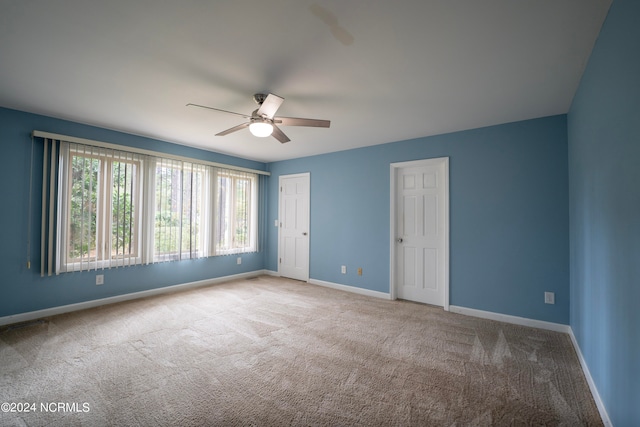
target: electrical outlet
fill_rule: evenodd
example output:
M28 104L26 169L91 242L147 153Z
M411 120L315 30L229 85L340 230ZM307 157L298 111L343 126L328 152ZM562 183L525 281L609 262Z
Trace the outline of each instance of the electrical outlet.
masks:
M100 274L101 275L96 275L96 285L103 285L104 283L104 275Z
M278 219L274 220L274 226L277 227L278 227L278 220L276 220Z
M545 292L544 295L545 300L545 304L555 304L555 294L552 292Z
M362 268L358 268L357 273L359 276L362 276Z
M241 257L237 257L237 265L243 264L242 263L242 259Z
M347 271L346 266L342 265L344 266L341 266L341 272L342 274L346 274Z

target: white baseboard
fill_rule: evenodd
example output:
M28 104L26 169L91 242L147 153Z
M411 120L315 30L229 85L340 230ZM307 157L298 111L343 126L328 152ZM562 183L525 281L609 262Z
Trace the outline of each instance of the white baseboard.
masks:
M603 401L600 396L594 381L590 373L587 363L583 356L579 345L572 329L570 329L569 334L583 371L596 404L603 422L606 427L614 427L610 419Z
M64 313L86 309L119 302L141 298L194 288L213 285L238 279L243 279L255 277L264 274L268 274L267 270L259 270L250 272L192 282L125 294L94 300L44 309L35 311L0 317L0 326L17 323L25 322Z
M514 324L548 330L565 333L569 333L570 329L569 325L560 324L556 323L537 320L515 316L497 313L474 309L451 305L450 307L450 311L456 313L476 317L499 321Z
M389 293L380 292L357 287L330 282L314 279L309 279L308 283L321 286L353 293L369 296L385 299L391 299L391 298Z

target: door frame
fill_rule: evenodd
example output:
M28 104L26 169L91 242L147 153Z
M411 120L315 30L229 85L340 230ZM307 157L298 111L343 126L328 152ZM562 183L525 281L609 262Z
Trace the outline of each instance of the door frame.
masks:
M304 281L308 282L310 278L310 241L311 235L310 230L311 226L310 221L310 207L311 193L310 195L311 187L310 172L301 173L284 175L280 175L278 181L278 251L277 270L278 276L281 276L281 250L282 214L281 210L282 206L282 179L306 177L308 185L307 204L306 210L307 216L306 220L308 229L309 229L306 241L306 251L307 257L305 277Z
M396 221L397 217L397 208L396 204L397 194L396 190L398 171L403 168L412 167L443 165L444 169L444 253L443 261L444 267L444 302L443 307L445 311L449 311L450 279L450 251L449 247L450 233L449 202L450 204L449 185L449 157L439 157L412 161L400 162L390 164L390 238L389 242L390 252L390 297L393 301L397 299L396 267L397 259L396 246L397 225Z

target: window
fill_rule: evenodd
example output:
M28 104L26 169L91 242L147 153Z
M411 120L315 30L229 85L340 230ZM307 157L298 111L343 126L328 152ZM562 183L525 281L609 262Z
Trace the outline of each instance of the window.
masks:
M140 263L140 191L141 187L140 172L143 163L139 157L130 153L125 153L61 143L60 195L59 208L60 215L59 264L59 271L72 271L135 264Z
M207 168L202 165L166 159L161 159L156 162L154 187L155 204L154 219L154 261L176 260L206 256L205 245L205 208L207 204L209 195L205 190Z
M217 204L215 226L215 254L227 254L256 251L257 208L257 178L255 174L250 174L228 170L218 170L216 174L216 198Z
M258 180L256 174L180 160L169 159L93 146L60 142L58 186L56 272L78 271L257 251L258 247Z

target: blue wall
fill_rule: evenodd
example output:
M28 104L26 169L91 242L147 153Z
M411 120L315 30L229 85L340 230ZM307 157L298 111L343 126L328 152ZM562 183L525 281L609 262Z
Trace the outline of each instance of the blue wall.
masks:
M33 191L33 203L31 247L32 269L27 269L27 242L31 145L30 133L34 130L38 130L91 139L262 170L266 168L264 164L169 143L22 112L0 108L0 142L4 159L0 174L0 199L2 203L0 213L0 317L52 307L195 281L262 269L264 264L264 253L242 254L243 264L237 265L235 256L226 256L106 270L99 272L104 274L105 285L95 286L95 272L68 273L50 277L40 277L40 220L43 144L37 138L35 145Z
M570 240L571 326L613 424L617 426L637 426L640 422L640 2L633 0L615 0L599 36L568 116L570 195Z
M450 303L454 305L564 324L569 324L569 298L568 187L566 119L563 115L310 157L272 163L268 167L272 173L269 188L267 269L277 271L277 228L273 225L278 216L278 175L311 172L310 278L358 287L389 293L390 163L443 156L450 156ZM556 305L544 305L544 291L556 292ZM340 274L340 265L346 265L348 274ZM355 274L358 267L364 268L362 277Z
M0 188L1 199L16 201L0 211L0 220L3 224L0 251L1 284L0 317L8 315L210 278L264 269L277 270L277 228L271 225L277 217L278 175L311 171L311 278L389 293L389 163L441 156L450 156L451 304L488 311L565 324L569 323L567 161L566 116L557 116L274 163L268 165L159 141L12 110L0 109L0 136L7 159L13 159L0 171L2 182L11 183ZM269 168L274 175L268 180L267 249L259 254L243 255L243 265L237 266L233 256L106 270L104 286L95 286L95 272L71 273L41 278L39 274L39 222L42 145L36 142L31 245L32 269L26 269L30 147L30 132L36 129L259 169ZM556 305L546 305L543 301L543 291L556 292ZM348 275L340 274L340 265L348 265ZM363 267L364 276L356 276L356 267Z

